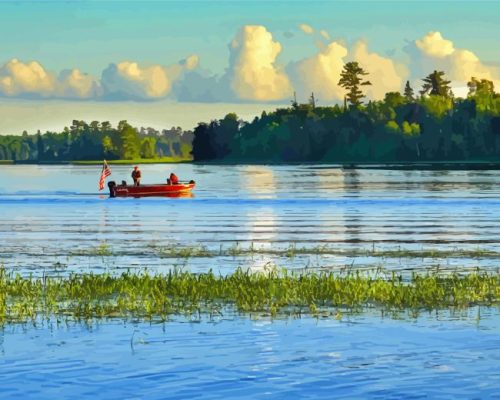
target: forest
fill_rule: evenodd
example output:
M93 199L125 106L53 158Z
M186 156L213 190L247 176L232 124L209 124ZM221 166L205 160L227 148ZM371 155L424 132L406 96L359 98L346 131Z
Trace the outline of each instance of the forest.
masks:
M0 136L0 160L10 160L16 162L49 162L115 160L147 160L156 159L187 160L191 158L191 146L193 135L191 131L184 131L179 127L174 127L160 131L150 128L135 128L125 121L120 121L115 128L107 121L103 122L93 121L89 123L84 121L74 120L70 127L65 127L62 132L48 132L31 135L24 131L21 135L8 135Z
M0 136L0 160L10 160L16 162L55 162L97 160L163 160L167 161L192 160L199 162L264 163L308 162L356 163L369 162L428 162L451 161L500 162L500 97L491 80L470 78L467 98L455 98L443 71L435 71L424 78L422 87L417 94L408 81L403 92L388 92L382 101L364 101L363 87L371 84L366 73L356 61L345 64L339 83L346 91L344 103L331 106L319 106L313 93L307 103L301 105L294 99L289 107L278 108L270 113L264 113L250 122L243 121L234 113L227 114L224 118L200 123L191 131L184 131L179 127L160 131L150 128L136 128L121 120L115 128L108 122L74 120L70 126L59 132Z
M347 92L343 105L317 106L313 93L307 104L299 104L294 99L290 107L280 108L270 113L264 113L250 122L241 121L235 114L228 114L222 119L200 124L194 129L193 154L195 161L261 162L424 162L454 161L500 162L500 95L494 91L493 81L472 78L468 84L468 96L464 99L454 97L443 71L435 71L424 78L422 87L417 95L408 81L403 92L388 92L383 100L364 103L363 86L371 85L364 70L355 62L345 64L339 83Z

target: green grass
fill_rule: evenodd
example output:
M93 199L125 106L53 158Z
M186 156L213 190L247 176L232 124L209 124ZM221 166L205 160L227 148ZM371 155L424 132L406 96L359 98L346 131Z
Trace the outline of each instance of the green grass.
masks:
M107 274L87 274L64 277L23 277L0 269L0 324L33 321L44 319L90 321L97 318L118 318L165 321L174 315L198 316L205 315L216 315L229 308L240 313L258 313L270 316L299 316L305 313L315 316L342 318L342 311L361 311L367 308L378 308L385 311L410 310L416 315L421 310L464 308L477 305L498 306L500 299L500 275L496 273L477 272L465 275L413 274L410 280L406 281L397 274L375 273L321 273L301 274L273 269L260 273L250 273L240 269L228 276L220 276L211 272L200 274L178 271L167 274L132 273L128 272L118 276Z
M5 164L3 165L10 164L14 164L14 161L12 160L0 160L0 165Z

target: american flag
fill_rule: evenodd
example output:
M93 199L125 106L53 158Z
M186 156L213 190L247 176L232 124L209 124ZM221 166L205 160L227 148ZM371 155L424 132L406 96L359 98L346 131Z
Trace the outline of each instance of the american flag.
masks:
M110 174L111 176L111 170L108 165L106 161L104 160L101 174L99 182L99 191L103 190L105 182L105 180Z

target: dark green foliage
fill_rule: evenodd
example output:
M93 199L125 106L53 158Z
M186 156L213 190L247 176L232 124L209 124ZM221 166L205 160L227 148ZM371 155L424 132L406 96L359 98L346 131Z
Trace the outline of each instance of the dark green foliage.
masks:
M436 70L423 79L424 83L421 91L419 92L423 95L427 94L432 95L446 97L450 97L451 90L450 86L450 81L445 80L443 71L436 71Z
M67 127L61 132L47 132L43 134L39 132L35 135L29 135L25 131L21 136L15 135L8 135L0 136L0 160L12 160L20 162L54 162L61 161L110 160L126 159L127 160L152 159L164 157L189 158L192 139L192 132L185 132L180 128L174 128L160 132L151 128L143 128L139 131L125 121L121 121L115 129L108 121L101 122L93 121L89 124L84 121L74 120L69 128Z
M405 87L404 92L404 96L407 102L411 102L415 100L414 94L414 90L413 89L410 85L409 81L407 81Z
M360 91L360 86L372 85L369 81L363 81L363 76L368 75L368 73L361 68L357 62L349 62L344 65L343 71L341 73L341 78L338 83L338 85L344 88L348 91L347 99L352 106L358 106L362 104L362 99L364 96L361 90Z
M312 103L300 104L293 100L290 108L278 108L274 112L264 113L249 123L222 124L224 120L199 125L195 130L195 140L193 144L193 156L196 161L213 160L225 160L233 162L401 162L436 161L500 161L500 98L489 81L471 80L471 93L467 99L451 99L448 93L448 83L439 71L429 75L430 91L441 91L445 95L431 94L412 101L413 91L408 83L404 96L397 92L388 92L383 101L371 101L367 105L322 107Z

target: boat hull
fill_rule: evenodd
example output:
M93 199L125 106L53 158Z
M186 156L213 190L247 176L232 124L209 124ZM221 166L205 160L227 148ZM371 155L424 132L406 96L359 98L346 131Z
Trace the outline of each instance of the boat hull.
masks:
M110 192L110 197L147 197L152 196L175 197L186 197L191 195L191 191L195 186L195 182L191 181L187 183L171 184L149 184L136 186L130 185L118 185L112 180L108 185Z

